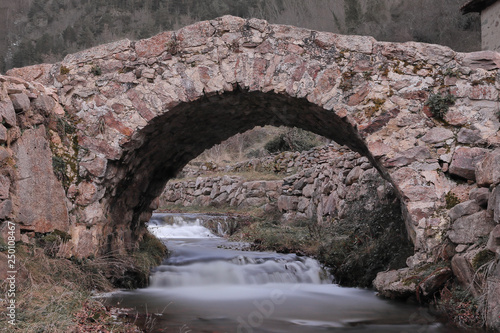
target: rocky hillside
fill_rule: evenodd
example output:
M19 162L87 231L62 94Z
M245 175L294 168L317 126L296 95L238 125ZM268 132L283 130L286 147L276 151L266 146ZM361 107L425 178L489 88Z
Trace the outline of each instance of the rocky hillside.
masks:
M296 0L259 0L243 1L228 0L206 1L182 0L24 0L15 1L0 0L0 71L42 62L57 62L66 54L115 40L126 38L134 40L151 36L161 31L176 29L187 24L228 14L237 16L263 18L272 23L288 24L313 29L348 34L371 35L379 40L392 41L418 41L447 45L458 51L480 50L479 16L471 14L463 17L458 10L465 0L445 0L441 1L427 0L410 1L400 0L321 0L312 1Z

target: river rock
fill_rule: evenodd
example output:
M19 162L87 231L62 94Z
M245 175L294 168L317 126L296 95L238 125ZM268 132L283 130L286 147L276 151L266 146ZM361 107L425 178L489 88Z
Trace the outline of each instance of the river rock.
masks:
M6 123L9 127L13 127L17 125L15 110L11 101L9 100L7 101L0 101L0 115L2 119L2 121Z
M298 205L299 199L296 197L284 196L280 196L278 200L278 209L283 212L283 211L287 211L296 210Z
M469 289L475 294L477 294L477 290L473 284L474 275L475 273L469 261L464 254L457 254L452 258L451 265L452 270L455 277L458 281L464 288Z
M487 209L490 214L493 214L493 219L497 224L500 223L500 186L496 186L491 193L490 197L489 198L488 205Z
M485 208L487 207L490 195L490 192L488 188L476 188L470 191L469 197L471 200L475 200L479 206Z
M497 225L492 231L489 236L489 237L487 245L487 249L500 255L500 225Z
M463 65L473 68L480 68L488 70L500 68L500 56L498 52L487 50L483 51L480 51L464 54L463 58L461 61Z
M17 94L13 94L9 95L10 98L12 102L14 108L16 112L24 112L30 109L30 101L28 97L25 93L19 93Z
M500 330L500 321L498 320L500 312L500 264L497 263L496 266L489 275L487 279L487 293L486 291L488 308L487 311L487 325L492 329L496 330Z
M453 138L454 135L452 131L441 127L436 127L431 129L420 139L423 141L430 144L444 143L447 140Z
M11 200L5 200L0 203L0 220L3 220L10 217L13 211L13 205Z
M467 144L475 144L482 140L481 133L479 130L473 130L465 128L462 128L459 132L457 136L457 139L458 143Z
M10 194L11 181L9 177L0 175L0 199L8 199Z
M360 178L364 171L360 166L356 166L350 171L346 178L345 182L347 186L351 185L355 182Z
M445 284L452 276L452 272L451 268L447 267L442 268L437 270L433 272L422 281L419 285L419 289L421 293L424 297L430 297L434 295L438 291L443 288Z
M416 283L412 280L405 281L404 278L408 276L410 269L408 268L404 268L399 270L393 270L385 272L379 272L373 282L373 285L380 295L388 298L395 299L405 299L415 295L416 287Z
M21 238L20 229L18 224L14 222L10 221L2 221L4 222L0 222L0 238L2 238L6 244L8 243L8 239L11 234L12 236L12 230L9 229L13 227L11 226L14 225L15 226L14 233L14 238L16 242L20 240Z

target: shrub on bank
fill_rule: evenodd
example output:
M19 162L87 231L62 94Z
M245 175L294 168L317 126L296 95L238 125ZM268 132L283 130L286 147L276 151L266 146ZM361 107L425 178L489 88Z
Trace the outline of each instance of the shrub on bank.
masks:
M265 144L264 148L270 153L278 153L288 151L305 151L313 148L321 143L317 135L297 128L289 128L282 133L281 133L270 140Z

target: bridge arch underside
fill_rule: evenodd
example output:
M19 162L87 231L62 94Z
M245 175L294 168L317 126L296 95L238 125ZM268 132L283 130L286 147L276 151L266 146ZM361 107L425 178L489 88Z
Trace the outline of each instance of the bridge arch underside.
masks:
M313 104L304 99L298 99L275 93L252 92L236 89L235 91L200 99L189 103L182 103L166 113L151 120L146 127L136 133L131 141L124 148L127 152L117 165L120 181L114 184L113 197L108 206L109 215L113 221L122 221L126 233L124 241L133 243L138 229L150 217L152 201L160 195L169 179L173 178L186 164L204 151L238 133L244 132L255 127L268 125L294 127L300 128L328 138L367 157L389 182L388 175L370 153L366 144L357 129L345 118L339 117L334 111L328 110Z

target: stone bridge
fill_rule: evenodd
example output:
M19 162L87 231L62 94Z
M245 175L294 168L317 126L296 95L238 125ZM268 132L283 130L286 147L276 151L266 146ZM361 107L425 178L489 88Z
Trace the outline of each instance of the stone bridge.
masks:
M458 53L446 47L412 42L402 43L379 42L370 37L340 35L281 25L271 25L262 20L225 16L138 41L123 40L69 55L60 63L39 65L11 70L1 78L0 111L3 117L0 133L2 168L0 219L17 221L21 230L19 237L58 229L69 233L72 237L65 250L67 255L88 256L99 252L116 251L123 252L137 241L165 184L187 163L206 149L234 135L259 125L294 126L325 136L365 156L396 189L400 198L409 236L415 245L415 261L425 260L446 241L451 225L448 209L453 202L469 201L469 195L490 195L500 178L488 165L498 166L498 155L493 151L500 146L499 122L500 54L492 52ZM477 238L487 236L499 221L500 209L490 210L470 226L463 226L473 238L458 242L473 243Z

